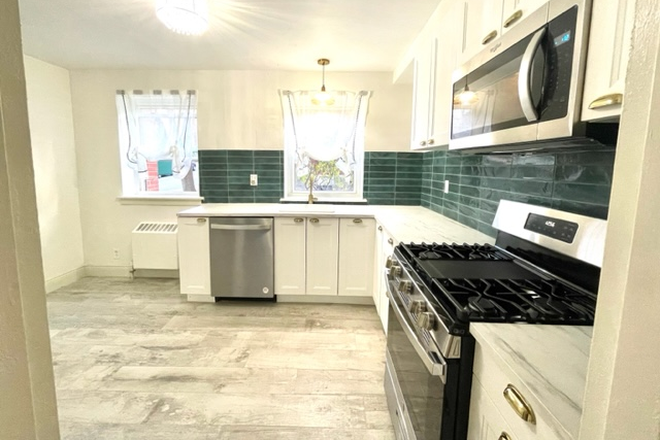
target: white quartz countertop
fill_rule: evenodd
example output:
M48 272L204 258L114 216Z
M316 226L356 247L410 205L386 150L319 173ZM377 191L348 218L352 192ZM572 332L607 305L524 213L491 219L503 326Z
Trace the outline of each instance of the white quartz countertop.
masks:
M535 397L574 439L578 438L593 327L581 326L470 323L470 332L475 338L477 343L489 346L491 353L495 353L531 391Z
M395 240L401 242L444 242L493 243L494 239L482 233L423 207L417 206L342 205L272 204L205 204L179 212L178 216L198 217L204 216L294 216L337 217L374 217Z

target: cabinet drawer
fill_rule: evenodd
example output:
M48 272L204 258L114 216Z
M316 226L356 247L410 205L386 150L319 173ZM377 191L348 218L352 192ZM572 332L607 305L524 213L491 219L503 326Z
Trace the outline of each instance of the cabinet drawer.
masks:
M523 440L513 436L511 428L506 422L494 403L487 393L478 379L473 375L468 432L468 440L495 440L501 437L503 433L508 435L511 440Z
M571 436L547 410L543 404L537 400L531 391L506 365L497 354L492 351L489 347L476 343L473 371L475 377L483 387L488 397L492 400L507 424L511 427L510 436L514 439L537 440L572 440ZM531 423L522 419L516 412L504 396L504 392L510 384L515 388L529 405L534 413L535 423ZM524 362L524 358L519 361Z

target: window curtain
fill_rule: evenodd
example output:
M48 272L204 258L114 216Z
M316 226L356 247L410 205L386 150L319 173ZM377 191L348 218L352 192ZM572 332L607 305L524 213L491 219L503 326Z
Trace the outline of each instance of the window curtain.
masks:
M294 173L289 173L293 181L288 189L289 192L305 192L312 185L314 190L333 192L356 192L355 169L362 165L364 150L364 132L370 92L364 91L355 92L345 91L336 91L330 92L334 102L327 105L319 105L315 98L318 91L297 91L281 90L280 95L283 111L285 130L285 149L294 156L291 165L295 168Z
M148 172L148 163L171 159L171 171L173 176L181 180L183 191L195 191L195 185L192 171L193 167L193 150L196 149L197 139L196 119L197 99L196 91L183 91L174 90L166 91L156 90L148 92L139 90L130 91L118 90L116 95L123 159L124 164L139 174Z

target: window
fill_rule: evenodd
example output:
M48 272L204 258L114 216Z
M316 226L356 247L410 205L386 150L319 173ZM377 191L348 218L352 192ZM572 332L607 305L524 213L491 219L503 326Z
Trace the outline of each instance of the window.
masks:
M280 91L284 120L285 145L284 182L284 198L295 199L306 198L310 192L319 199L325 198L354 200L363 198L364 133L369 95L369 92L332 92L332 104L323 105L314 99L316 91Z
M181 196L185 195L198 196L199 183L198 170L197 101L195 91L157 91L149 92L121 90L117 92L116 99L118 114L122 184L122 196Z

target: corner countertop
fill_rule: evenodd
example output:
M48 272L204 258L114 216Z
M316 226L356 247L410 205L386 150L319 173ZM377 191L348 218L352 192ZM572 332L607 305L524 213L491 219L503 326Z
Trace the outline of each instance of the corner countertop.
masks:
M470 323L470 332L478 343L490 347L489 352L498 356L529 389L555 419L574 439L578 439L593 327L580 326L508 324Z
M442 242L493 243L495 239L491 237L423 207L417 206L344 205L304 204L204 204L199 206L179 212L178 217L251 216L277 216L281 217L290 216L341 217L374 217L397 242Z

